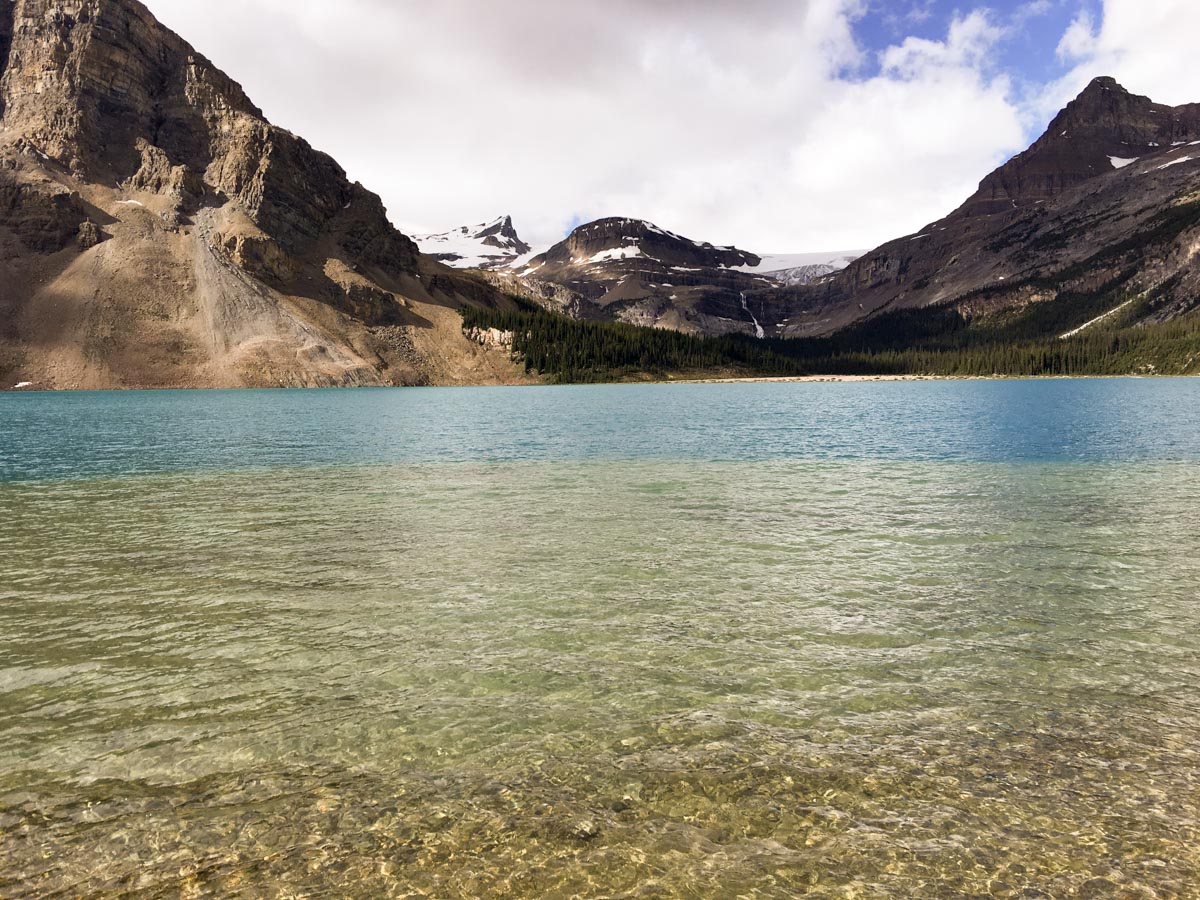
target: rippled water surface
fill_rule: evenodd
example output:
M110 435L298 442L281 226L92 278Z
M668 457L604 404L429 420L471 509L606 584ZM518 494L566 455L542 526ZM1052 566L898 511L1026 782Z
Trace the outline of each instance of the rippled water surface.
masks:
M1200 897L1200 382L1133 380L0 396L0 896L158 895L522 897L1034 897Z

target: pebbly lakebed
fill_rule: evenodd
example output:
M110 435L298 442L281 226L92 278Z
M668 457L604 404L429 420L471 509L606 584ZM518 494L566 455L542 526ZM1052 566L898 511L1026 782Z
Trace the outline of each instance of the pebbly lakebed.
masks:
M1188 896L1200 875L1200 381L1120 380L617 386L571 388L11 394L0 402L0 894L438 896Z

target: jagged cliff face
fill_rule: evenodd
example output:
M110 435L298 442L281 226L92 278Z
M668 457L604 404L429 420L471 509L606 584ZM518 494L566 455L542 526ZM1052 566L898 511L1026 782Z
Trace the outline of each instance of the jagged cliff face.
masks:
M116 182L159 193L169 191L180 203L197 205L207 199L235 201L251 221L289 253L302 254L325 233L338 233L363 260L399 273L416 269L416 246L389 226L378 198L348 180L337 163L296 136L270 125L237 85L173 33L166 30L139 3L116 0L19 0L9 3L12 38L2 82L5 130L19 135L45 157L90 182Z
M1151 317L1165 320L1194 308L1200 300L1200 105L1169 108L1129 93L1109 78L1097 79L1053 121L1046 134L1027 151L985 179L979 192L960 209L913 235L885 244L819 284L769 295L767 317L778 318L780 336L824 335L885 310L948 304L968 318L1103 290L1119 291L1122 296L1150 298Z
M460 361L471 381L473 353L447 309L480 299L477 291L422 260L415 244L392 227L378 197L347 178L339 164L298 137L270 124L239 86L133 0L0 0L0 263L6 287L0 305L0 387L14 378L52 387L138 385L410 383L456 379Z
M15 5L15 0L0 0L0 76L6 71L10 53L14 23L13 9ZM4 116L6 103L4 95L0 92L0 117Z

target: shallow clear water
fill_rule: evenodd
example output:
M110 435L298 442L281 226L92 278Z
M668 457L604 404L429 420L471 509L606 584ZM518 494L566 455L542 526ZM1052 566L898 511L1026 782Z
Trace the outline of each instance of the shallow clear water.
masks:
M1197 896L1200 852L1200 382L1134 380L0 396L0 897L87 893L474 896Z

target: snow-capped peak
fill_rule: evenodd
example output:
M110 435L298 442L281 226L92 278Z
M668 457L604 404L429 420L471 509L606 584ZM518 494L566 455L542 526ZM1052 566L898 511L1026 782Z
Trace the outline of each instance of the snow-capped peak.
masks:
M606 232L623 231L627 232L621 239L629 243L639 243L646 236L652 234L667 238L699 249L725 251L735 251L736 248L729 246L715 246L707 242L696 241L660 227L647 220L626 217L602 219L579 227L572 234L585 238L596 232Z
M509 216L503 216L492 221L473 226L463 226L441 234L419 235L413 238L422 252L447 265L458 268L499 269L530 253L531 248L518 235Z

